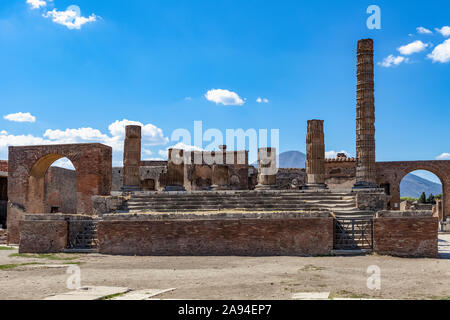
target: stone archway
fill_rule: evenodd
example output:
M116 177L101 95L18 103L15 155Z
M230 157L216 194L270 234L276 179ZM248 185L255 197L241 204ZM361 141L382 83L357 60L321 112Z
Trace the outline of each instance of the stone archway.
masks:
M9 243L18 243L19 231L19 223L24 214L45 213L44 196L45 174L50 166L57 160L65 157L71 161L76 170L77 176L77 213L89 215L93 213L92 195L110 195L112 180L112 147L95 143L93 144L76 144L18 147L9 147L9 154L8 198L9 202L7 219Z
M377 162L377 184L387 186L389 189L389 193L391 197L390 204L390 208L398 211L400 202L400 184L402 180L407 174L417 170L424 170L429 171L437 176L442 181L443 197L443 209L444 215L450 215L450 161L442 160L436 160L432 161L411 161L389 162Z

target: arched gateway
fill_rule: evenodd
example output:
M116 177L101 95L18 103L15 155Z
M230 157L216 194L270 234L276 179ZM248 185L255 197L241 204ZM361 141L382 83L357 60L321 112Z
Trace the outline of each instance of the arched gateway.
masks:
M112 180L112 147L96 143L93 144L74 144L16 147L9 147L9 163L8 194L9 205L7 219L9 243L18 243L19 237L19 222L23 214L45 213L45 197L44 193L45 183L45 174L50 166L57 160L64 157L69 159L75 167L77 176L77 213L89 215L93 213L93 207L91 197L95 195L110 195Z
M442 182L443 196L443 211L444 215L450 215L450 161L442 160L434 160L430 161L411 161L389 162L377 162L377 184L385 188L387 193L391 196L390 205L391 209L398 209L400 202L400 184L402 180L407 174L417 170L426 170L431 172L437 176Z

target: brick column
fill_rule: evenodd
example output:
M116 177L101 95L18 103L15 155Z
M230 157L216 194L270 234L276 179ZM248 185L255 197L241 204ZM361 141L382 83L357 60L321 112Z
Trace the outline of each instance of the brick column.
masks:
M323 120L307 120L307 137L306 141L307 147L307 158L306 165L307 183L304 189L326 189L327 187L325 183L325 148L324 141Z
M271 189L276 188L276 181L277 183L276 176L277 171L276 154L276 148L258 148L258 183L255 189Z
M140 190L140 178L139 171L141 159L141 126L130 126L125 127L124 157L123 160L124 165L123 172L123 190Z
M168 156L167 179L167 184L164 191L185 191L184 184L184 174L185 170L184 157L184 150L178 149L168 149Z
M356 137L357 166L356 171L356 181L355 188L376 188L375 143L375 116L374 93L374 73L373 50L373 39L364 39L358 41L357 50L357 98Z

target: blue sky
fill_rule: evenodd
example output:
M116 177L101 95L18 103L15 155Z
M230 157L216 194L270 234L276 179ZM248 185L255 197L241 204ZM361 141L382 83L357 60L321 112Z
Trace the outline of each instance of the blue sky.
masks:
M144 124L144 158L163 158L166 148L177 143L169 140L174 129L183 128L193 131L193 121L202 120L204 129L280 129L280 151L297 150L305 152L306 120L316 118L325 120L326 151L345 151L355 156L356 44L358 39L371 37L375 42L376 120L377 161L450 158L449 121L450 117L450 32L450 1L335 1L163 0L69 0L7 0L0 3L0 158L7 158L7 145L99 141L115 147L114 162L120 163L123 126L131 120ZM381 30L369 30L366 25L368 5L377 4L381 10ZM426 28L431 33L419 33L418 27Z

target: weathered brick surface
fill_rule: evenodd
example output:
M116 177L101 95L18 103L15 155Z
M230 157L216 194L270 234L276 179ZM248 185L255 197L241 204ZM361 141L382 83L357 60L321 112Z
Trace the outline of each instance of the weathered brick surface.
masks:
M5 229L0 229L0 244L5 245L3 244L7 244L7 230Z
M295 256L324 255L330 254L333 247L333 218L267 219L252 219L228 220L224 219L206 220L181 220L162 221L158 220L138 221L100 221L98 227L99 252L106 254L129 255L234 255L244 256L289 255Z
M375 252L379 254L409 257L423 257L436 258L438 255L438 217L424 216L417 217L411 216L398 217L376 217L374 220L373 243Z
M11 204L24 209L28 213L45 213L45 174L52 163L61 158L65 157L69 159L76 169L77 183L77 213L93 214L93 207L91 197L95 195L109 195L111 190L112 160L112 148L101 144L76 144L39 146L9 147L8 197ZM19 238L17 223L21 217L12 217L16 213L8 211L8 221L9 237L15 241Z
M20 223L20 242L19 253L55 253L60 252L66 248L67 242L67 221L30 221L22 220Z
M384 185L389 191L391 197L390 204L390 209L399 209L400 205L400 184L403 178L409 173L416 170L426 170L431 172L438 176L442 183L443 187L443 209L444 215L450 215L450 160L433 160L431 161L410 161L388 162L377 162L377 182L379 186Z
M0 172L8 172L8 161L2 160L0 160Z

